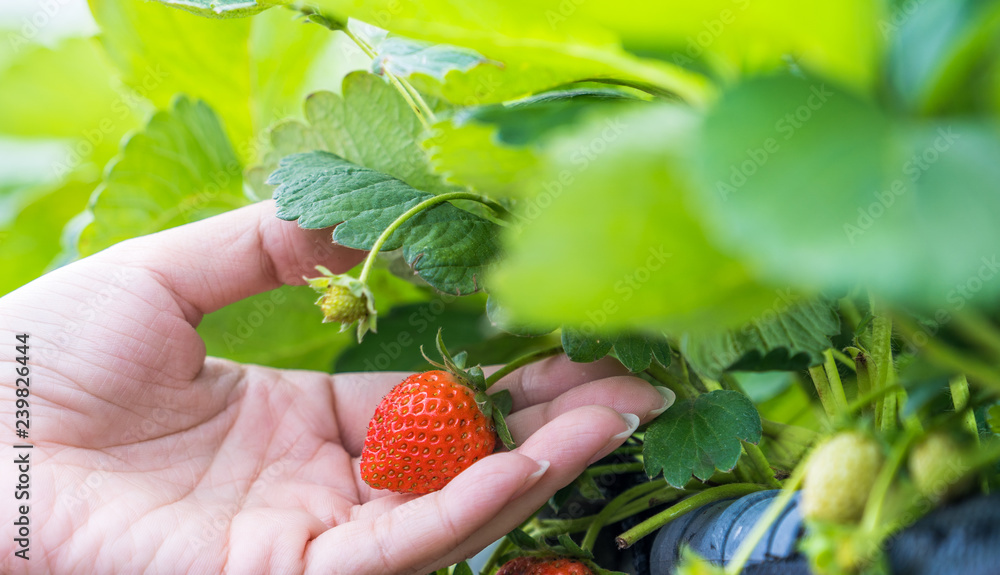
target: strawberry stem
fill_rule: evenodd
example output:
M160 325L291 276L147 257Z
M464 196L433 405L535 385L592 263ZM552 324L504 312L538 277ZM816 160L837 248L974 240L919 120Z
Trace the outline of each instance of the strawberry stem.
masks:
M619 549L628 548L639 540L653 533L670 522L704 505L725 499L736 498L766 489L763 485L747 483L736 483L710 488L688 498L642 522L618 536L616 540Z
M529 353L515 359L504 366L489 376L486 380L486 389L488 389L499 380L516 370L524 366L561 353L563 350L561 343L553 346Z
M363 284L367 284L367 279L370 273L377 255L385 243L400 226L412 217L424 210L444 202L454 200L470 200L477 201L492 209L502 216L510 214L505 208L496 202L482 195L469 192L452 192L431 197L417 204L396 218L378 237L370 250L358 279Z

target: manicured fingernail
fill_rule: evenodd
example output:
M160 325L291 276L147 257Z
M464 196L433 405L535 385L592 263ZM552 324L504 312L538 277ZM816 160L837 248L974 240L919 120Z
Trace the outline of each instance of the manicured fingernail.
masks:
M658 416L672 406L675 400L675 395L673 391L663 386L654 386L654 388L663 398L663 403L661 407L650 411L648 417L652 418Z
M522 486L511 499L515 499L519 497L534 486L546 472L550 466L550 462L546 460L536 461L538 465L538 470L537 470L525 478L525 482Z
M627 426L625 430L611 437L606 447L603 449L588 462L588 466L605 457L613 451L635 431L639 425L640 419L636 414L619 414Z

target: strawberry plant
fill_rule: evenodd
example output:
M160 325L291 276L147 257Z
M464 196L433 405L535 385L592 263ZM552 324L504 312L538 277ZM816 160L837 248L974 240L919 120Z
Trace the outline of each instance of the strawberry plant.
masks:
M422 494L437 490L475 461L515 445L504 423L510 400L488 387L517 368L559 353L578 363L610 357L678 401L611 454L597 461L473 565L484 574L649 572L648 548L660 530L689 515L763 490L779 490L732 557L714 562L683 546L672 551L682 573L736 573L762 558L754 551L799 491L806 530L794 553L816 573L892 573L887 550L923 517L1000 487L1000 192L1000 3L991 0L845 1L805 7L787 0L681 2L381 0L88 0L99 35L44 46L11 31L0 54L0 136L73 141L44 177L0 170L0 224L5 294L46 270L136 236L203 219L257 201L274 201L278 217L307 230L331 230L324 241L366 252L357 268L339 276L320 266L304 287L284 287L210 313L198 328L210 355L287 369L417 372L386 397L368 428L361 474L372 488ZM441 363L420 353L437 347ZM446 572L471 573L461 562Z

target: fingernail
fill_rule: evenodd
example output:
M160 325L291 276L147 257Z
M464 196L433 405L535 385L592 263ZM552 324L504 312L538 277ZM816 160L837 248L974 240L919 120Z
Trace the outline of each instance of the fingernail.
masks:
M636 430L640 423L640 419L636 414L620 414L620 415L627 427L625 430L611 437L606 447L603 449L588 462L588 466L605 457L612 452Z
M546 460L536 461L538 465L538 470L527 476L524 483L511 499L515 499L519 497L534 486L546 472L550 466L550 462Z
M654 386L654 388L663 398L663 403L661 407L650 411L647 417L652 418L658 416L672 406L676 398L673 391L663 386Z

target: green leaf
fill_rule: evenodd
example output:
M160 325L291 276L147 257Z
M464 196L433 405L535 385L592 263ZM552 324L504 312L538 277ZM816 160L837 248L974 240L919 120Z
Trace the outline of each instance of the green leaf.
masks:
M353 334L349 332L340 333L334 325L321 323L315 304L316 296L312 290L301 286L287 286L240 301L205 316L197 331L205 341L207 354L237 361L279 368L304 369L329 372L337 355L353 343Z
M490 395L490 397L494 404L494 408L501 414L506 417L511 412L513 405L513 400L510 391L505 389Z
M471 568L466 561L462 561L462 562L456 565L455 566L452 572L452 575L474 575Z
M250 16L256 14L273 6L288 4L292 0L156 0L164 4L182 9L201 16L216 18L229 18Z
M565 353L573 362L592 362L601 359L613 350L619 361L633 373L645 370L652 361L656 361L665 367L669 366L671 358L669 344L663 335L628 332L613 335L599 334L589 334L585 331L572 328L563 328L562 333L562 342Z
M254 135L277 120L294 116L306 94L317 89L330 89L338 86L345 66L353 60L335 49L337 39L321 26L303 23L294 12L283 10L268 11L251 19L211 20L155 2L127 0L90 0L91 9L101 29L101 40L111 58L122 72L127 86L131 88L126 104L143 97L159 108L166 108L178 92L205 101L218 112L241 161L248 162L256 158L260 151ZM190 0L188 8L209 3ZM268 0L259 5L276 4Z
M989 281L1000 268L995 258L1000 236L993 214L1000 213L1000 198L994 183L1000 180L1000 133L992 123L961 120L913 120L891 117L870 104L815 80L780 77L752 80L727 94L706 120L701 150L704 181L697 194L710 218L714 235L727 251L737 255L775 283L842 291L860 284L893 301L915 304L928 310L962 307L971 300L989 301L1000 293L1000 281Z
M402 181L380 172L359 166L326 152L313 152L286 157L268 182L279 185L275 193L279 218L298 221L302 228L319 229L334 226L333 239L339 244L358 249L370 249L380 234L405 211L434 196L415 189ZM482 288L482 276L499 255L498 225L446 202L425 209L404 222L383 245L384 250L403 249L403 257L419 276L442 292L460 295L473 293Z
M830 338L840 333L840 319L830 302L825 300L814 300L794 304L780 313L774 311L737 329L711 334L693 334L682 339L681 351L698 373L711 379L718 379L725 372L731 370L756 371L795 371L823 363L823 352L832 346Z
M539 182L531 201L546 208L525 219L522 229L507 236L507 254L489 285L519 320L584 327L597 326L608 332L646 327L670 331L730 328L753 317L773 301L773 292L759 284L746 265L720 251L688 204L693 175L691 154L699 124L692 112L669 105L644 105L619 114L588 116L587 124L550 147L545 175Z
M538 541L519 528L514 528L507 536L516 546L522 549L531 551L539 549L541 546Z
M762 430L760 417L752 402L738 391L719 390L678 402L650 424L645 435L643 453L647 473L652 479L662 471L667 483L681 489L693 476L703 481L708 479L716 470L728 471L735 467L741 453L741 440L756 444L761 438Z
M377 56L372 63L372 71L380 75L388 72L398 77L407 77L417 74L429 76L443 82L447 74L452 71L464 72L482 64L492 64L480 54L468 49L419 41L397 36L392 36L375 45Z
M132 136L108 171L92 202L91 209L93 220L83 231L80 238L80 254L89 255L123 240L199 220L247 204L241 185L241 167L216 115L208 105L181 97L176 100L170 110L161 111L153 116L143 131Z
M399 94L381 78L366 72L354 72L343 78L342 96L328 92L314 93L305 101L305 122L287 122L279 124L269 133L273 150L266 154L261 165L252 169L250 179L257 197L271 197L271 190L261 185L268 174L274 171L282 158L290 154L318 150L330 152L360 166L389 175L421 191L436 193L454 191L455 187L444 183L439 175L433 172L426 154L419 143L422 138L423 127L416 115Z
M492 195L522 196L527 182L542 176L542 161L538 147L544 146L546 138L558 133L559 129L570 126L595 108L636 101L617 90L578 89L549 92L502 105L492 105L460 110L454 117L437 123L424 143L435 170L451 183L468 186ZM529 205L524 208L526 217L531 217L543 206Z
M121 135L138 123L137 115L126 95L121 95L114 90L115 70L94 39L71 38L62 41L54 48L32 45L21 48L7 65L0 66L0 133L32 137L49 136L81 139L74 147L81 150L84 162L95 147L111 149L102 159L113 155Z
M352 17L376 25L396 34L429 42L468 48L501 65L479 65L466 72L452 71L442 83L430 77L411 79L419 90L441 96L451 102L467 106L506 101L582 80L609 78L654 85L695 101L703 101L711 91L704 78L673 64L636 58L617 43L613 35L594 26L556 26L547 20L549 13L559 16L559 8L553 1L550 10L540 5L520 6L515 3L486 2L473 7L451 0L400 4L391 0L359 3L348 0L321 0L315 3L326 13L343 22Z

